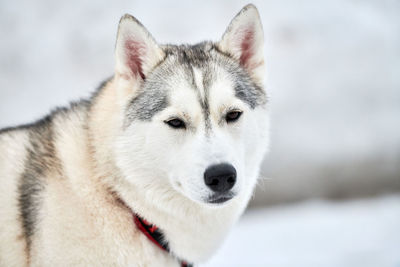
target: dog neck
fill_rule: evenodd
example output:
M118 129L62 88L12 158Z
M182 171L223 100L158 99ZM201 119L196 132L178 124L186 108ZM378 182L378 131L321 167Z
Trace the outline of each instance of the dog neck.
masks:
M148 222L144 219L139 216L139 215L132 212L133 220L137 228L154 244L159 248L173 255L175 254L170 250L168 242L164 236L164 235L161 229L160 229L156 226ZM192 267L192 265L183 260L178 258L177 260L180 262L181 267Z
M232 200L221 207L208 207L202 204L196 203L177 193L167 201L160 201L161 196L145 196L150 192L143 192L123 183L115 190L128 207L142 218L161 229L163 237L168 243L169 248L177 258L184 259L192 263L199 263L208 260L215 252L221 244L230 229L244 209L247 201L240 196Z

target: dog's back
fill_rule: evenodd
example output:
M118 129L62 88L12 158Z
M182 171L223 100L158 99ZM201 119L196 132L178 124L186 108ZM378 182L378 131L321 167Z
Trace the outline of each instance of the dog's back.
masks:
M44 195L44 191L47 183L48 176L62 176L61 169L54 144L54 137L53 120L63 115L59 113L67 113L66 109L62 111L54 112L49 116L35 123L19 127L5 129L0 131L0 221L0 266L24 266L29 264L29 253L34 233L38 223L38 215Z
M85 107L83 103L74 105L69 109L60 109L43 119L32 124L18 127L5 129L0 131L0 222L0 266L26 266L32 263L31 254L33 247L33 240L37 237L39 230L39 224L45 217L47 210L43 213L43 204L49 197L49 180L61 181L66 177L59 156L60 147L56 147L56 142L67 142L71 148L76 147L77 138L74 142L69 142L62 137L63 132L68 133L72 129L76 132L83 132L82 122L75 118L84 117Z

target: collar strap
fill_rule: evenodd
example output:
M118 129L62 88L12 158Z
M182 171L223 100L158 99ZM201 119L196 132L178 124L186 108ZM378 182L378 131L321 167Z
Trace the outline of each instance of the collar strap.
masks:
M161 249L169 253L171 253L168 243L166 242L163 234L159 229L158 227L150 223L136 214L133 214L133 217L135 224L142 233L154 244ZM181 265L181 267L193 267L192 265L187 263L187 262L180 259L178 259Z

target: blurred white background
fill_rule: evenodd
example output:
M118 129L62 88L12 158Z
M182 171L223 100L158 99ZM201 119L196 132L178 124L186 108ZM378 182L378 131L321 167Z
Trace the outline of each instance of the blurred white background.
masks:
M305 0L253 1L259 9L265 29L267 73L267 85L271 108L271 151L263 166L262 179L251 205L252 209L237 226L221 250L207 266L400 266L400 0ZM205 39L218 40L233 17L248 1L108 1L0 0L0 128L30 122L46 114L50 109L90 95L102 80L113 74L113 52L118 20L125 13L130 13L139 19L160 43L194 43ZM345 200L352 198L361 198L364 200Z

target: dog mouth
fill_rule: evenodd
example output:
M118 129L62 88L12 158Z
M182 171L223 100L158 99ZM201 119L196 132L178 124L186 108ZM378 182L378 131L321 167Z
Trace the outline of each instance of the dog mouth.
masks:
M235 195L234 193L230 193L228 194L216 194L211 196L207 199L207 203L214 204L221 204L226 202L232 199Z

